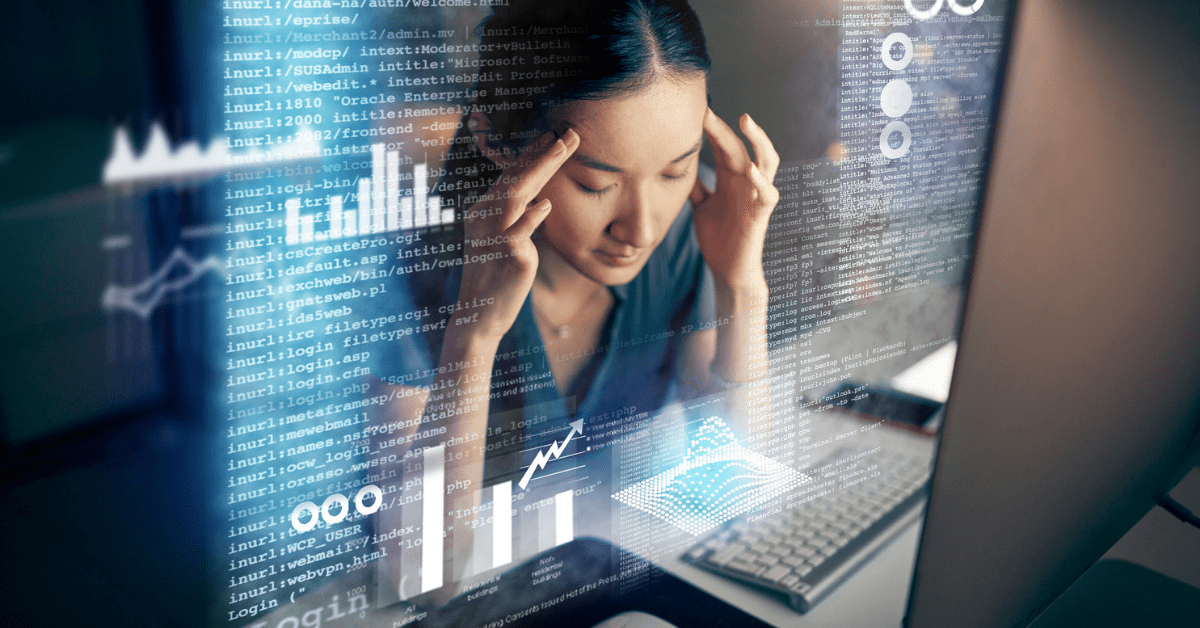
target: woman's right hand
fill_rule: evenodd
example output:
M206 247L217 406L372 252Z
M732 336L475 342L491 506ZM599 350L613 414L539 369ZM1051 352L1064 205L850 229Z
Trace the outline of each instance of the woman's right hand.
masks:
M553 132L547 132L519 156L508 160L501 174L482 199L466 211L464 218L464 265L454 324L470 324L474 333L496 341L511 328L532 285L538 265L537 251L530 237L552 209L549 199L534 202L543 187L579 145L579 135L569 130L557 141Z

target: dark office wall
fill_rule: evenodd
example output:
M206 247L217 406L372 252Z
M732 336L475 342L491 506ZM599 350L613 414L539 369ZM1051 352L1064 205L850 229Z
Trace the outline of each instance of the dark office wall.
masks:
M785 161L822 157L837 138L838 49L839 26L815 26L816 20L831 20L837 16L838 3L831 0L804 2L780 2L776 0L746 0L735 2L716 0L693 0L691 4L702 21L713 65L710 80L711 107L730 123L746 111L762 125Z

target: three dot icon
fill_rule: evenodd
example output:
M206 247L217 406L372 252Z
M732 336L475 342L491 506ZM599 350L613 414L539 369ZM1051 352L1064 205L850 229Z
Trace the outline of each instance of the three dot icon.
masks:
M911 86L903 79L893 79L887 83L881 91L880 106L885 115L892 119L884 128L880 135L879 144L881 152L889 159L899 159L909 152L912 141L911 129L906 123L898 119L910 110L913 97ZM894 72L900 72L906 69L913 57L913 43L909 36L900 32L893 32L885 38L881 47L881 58L886 68ZM892 50L897 44L903 49L899 60L892 55ZM901 138L898 146L893 146L892 139L897 132ZM912 0L905 0L910 4Z
M880 135L879 146L882 153L887 159L899 159L908 153L912 143L911 129L906 123L898 119L910 110L913 96L910 84L898 78L888 82L880 92L880 107L884 114L893 119L885 125ZM909 36L900 32L892 32L883 41L880 54L884 66L893 72L903 72L913 59L913 42ZM914 0L903 0L905 9L916 21L923 21L935 17L945 5L958 16L968 16L977 12L986 0L975 0L969 6L962 4L963 0L935 0L928 9L919 9L914 6ZM900 57L896 58L891 52L898 44L901 49ZM899 143L894 145L893 138L899 135Z

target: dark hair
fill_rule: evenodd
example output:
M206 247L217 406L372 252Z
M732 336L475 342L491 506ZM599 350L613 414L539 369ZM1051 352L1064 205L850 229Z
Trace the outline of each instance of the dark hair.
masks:
M496 169L476 149L466 120L472 112L483 111L491 120L490 143L518 152L550 127L549 114L558 106L583 100L594 100L635 93L660 78L676 78L695 73L707 74L711 65L699 19L685 0L512 0L508 6L497 6L477 29L480 40L478 95L465 109L463 121L447 156L447 172L469 173L446 176L443 181L451 184L447 196L457 197L459 208L490 186Z

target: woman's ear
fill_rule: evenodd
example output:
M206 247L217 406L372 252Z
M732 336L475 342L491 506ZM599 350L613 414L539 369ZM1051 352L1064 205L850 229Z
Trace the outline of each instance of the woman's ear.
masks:
M497 166L506 167L512 164L516 156L506 147L492 141L489 137L491 126L488 116L479 110L470 114L468 120L468 127L478 149L487 159Z

